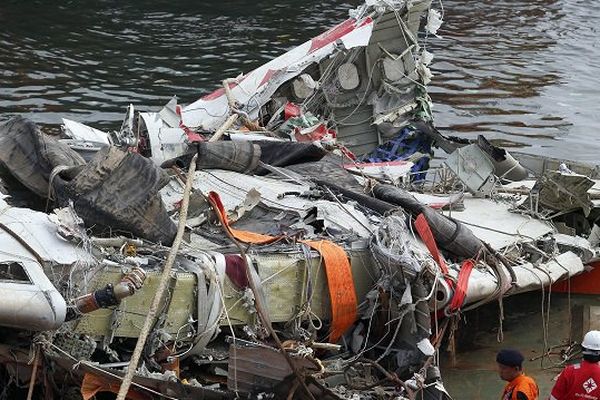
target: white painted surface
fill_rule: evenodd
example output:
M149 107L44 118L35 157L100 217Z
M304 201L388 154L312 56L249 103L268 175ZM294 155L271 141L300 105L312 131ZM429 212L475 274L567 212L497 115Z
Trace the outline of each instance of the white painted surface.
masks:
M530 217L515 213L509 211L510 205L506 203L498 202L488 199L475 198L467 194L464 198L464 203L465 209L461 211L444 212L442 213L464 223L480 239L488 243L495 249L501 249L513 243L524 241L530 241L553 231L553 229L550 224Z
M75 121L63 118L62 120L65 128L65 134L76 140L86 142L96 143L106 145L111 145L108 133L99 130Z
M309 186L266 177L252 176L225 170L203 170L196 172L193 188L207 195L210 190L218 193L226 210L232 210L244 202L248 193L254 189L260 193L262 203L271 208L278 210L296 212L302 217L312 208L317 207L317 216L325 221L325 225L333 228L344 229L355 233L364 238L370 237L373 228L368 218L351 202L342 205L336 202L321 200L316 200L290 195L281 198L277 196L292 192L303 193L309 191ZM183 189L180 184L173 180L159 192L168 210L172 210L182 197Z

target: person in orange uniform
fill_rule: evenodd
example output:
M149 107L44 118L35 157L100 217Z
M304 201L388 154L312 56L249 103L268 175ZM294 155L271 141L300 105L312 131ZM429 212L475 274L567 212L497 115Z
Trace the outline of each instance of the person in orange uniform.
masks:
M523 355L519 351L512 349L504 349L497 353L496 361L498 366L498 370L500 378L508 382L505 387L502 395L501 400L538 400L539 396L539 390L535 381L530 377L524 374L522 367L524 359Z
M550 400L600 400L600 331L592 330L585 334L582 344L583 361L578 364L574 364L567 367L562 371L551 393Z

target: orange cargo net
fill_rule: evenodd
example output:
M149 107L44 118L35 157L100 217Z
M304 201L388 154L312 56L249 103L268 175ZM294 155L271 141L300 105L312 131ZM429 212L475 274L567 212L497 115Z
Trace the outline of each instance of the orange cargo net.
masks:
M357 317L357 299L353 280L351 267L346 253L343 248L330 241L321 240L319 241L302 241L320 254L324 263L330 297L332 314L331 329L329 340L335 344L344 333L355 321ZM269 244L281 239L281 237L275 237L231 228L222 201L217 193L211 191L208 196L209 201L217 213L222 224L236 239L243 242L262 245Z

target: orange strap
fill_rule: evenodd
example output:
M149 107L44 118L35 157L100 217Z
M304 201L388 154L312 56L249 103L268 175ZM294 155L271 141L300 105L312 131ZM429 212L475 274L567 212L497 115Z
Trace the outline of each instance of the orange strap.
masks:
M463 304L466 298L466 294L470 275L475 265L475 261L471 259L467 259L462 263L461 268L458 275L458 279L454 289L454 294L448 307L447 312L452 313L459 311Z
M418 233L445 276L445 279L449 286L454 290L454 294L445 312L454 313L461 308L465 300L468 283L472 270L476 264L474 260L468 259L463 262L460 269L456 286L448 275L448 267L440 253L428 222L423 213L420 213L415 220L415 227Z
M323 240L318 241L302 241L313 249L321 254L324 262L331 302L332 316L332 329L330 335L330 341L335 343L355 321L357 317L357 299L353 280L351 267L344 249L331 241Z
M427 220L424 215L425 214L420 213L415 220L415 227L418 233L421 238L436 262L440 267L444 275L448 275L448 267L440 253L436 243L432 232Z
M332 326L330 336L330 341L335 343L354 322L357 317L357 299L353 280L351 267L346 253L341 247L331 241L322 240L318 241L301 241L320 253L323 259L331 301L332 319ZM208 196L209 201L217 213L220 221L227 230L237 239L245 243L260 244L269 244L281 238L231 228L224 207L218 194L211 191Z
M216 192L211 191L208 195L208 199L210 203L217 212L217 215L222 225L237 239L245 243L259 244L260 245L269 244L278 240L280 238L267 235L260 234L246 231L238 230L231 228L226 211L219 196Z

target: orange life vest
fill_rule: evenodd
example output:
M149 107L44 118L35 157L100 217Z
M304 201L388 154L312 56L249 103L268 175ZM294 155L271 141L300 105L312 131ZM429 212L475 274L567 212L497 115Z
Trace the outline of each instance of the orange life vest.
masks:
M533 379L529 377L524 374L522 374L506 384L501 400L524 400L522 396L517 397L519 392L526 396L526 400L537 400L539 397L539 390L537 385Z

